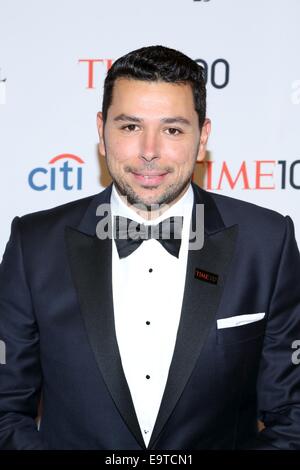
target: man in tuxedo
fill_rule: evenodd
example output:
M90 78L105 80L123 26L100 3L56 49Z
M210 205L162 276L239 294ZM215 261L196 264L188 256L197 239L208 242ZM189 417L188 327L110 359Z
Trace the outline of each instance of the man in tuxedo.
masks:
M0 449L152 449L300 449L300 370L293 358L293 345L300 335L300 260L291 219L255 205L204 191L191 181L195 163L204 159L211 122L206 118L205 85L201 67L180 52L160 46L151 46L134 51L117 60L111 68L105 81L102 113L98 114L100 152L105 158L113 183L99 194L51 209L15 218L0 270L0 339L5 345L6 357L0 367ZM39 430L35 421L42 396L42 410ZM257 424L260 418L265 428L258 433ZM197 233L203 236L203 243L197 243Z

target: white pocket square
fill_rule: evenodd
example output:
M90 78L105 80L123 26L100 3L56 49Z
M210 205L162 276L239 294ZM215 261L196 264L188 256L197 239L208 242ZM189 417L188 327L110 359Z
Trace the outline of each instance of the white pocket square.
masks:
M217 320L217 328L220 329L232 327L236 327L244 325L251 323L256 322L263 319L265 315L265 313L256 313L252 314L248 314L235 316L227 318L225 318Z

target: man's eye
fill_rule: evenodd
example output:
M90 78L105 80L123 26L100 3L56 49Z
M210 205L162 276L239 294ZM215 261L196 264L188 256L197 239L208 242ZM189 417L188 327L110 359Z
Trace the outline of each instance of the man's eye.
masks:
M127 132L132 132L138 129L138 126L135 124L127 124L129 125L122 126L122 130L129 131Z
M175 136L180 134L183 132L179 129L175 128L169 128L166 130L169 135Z

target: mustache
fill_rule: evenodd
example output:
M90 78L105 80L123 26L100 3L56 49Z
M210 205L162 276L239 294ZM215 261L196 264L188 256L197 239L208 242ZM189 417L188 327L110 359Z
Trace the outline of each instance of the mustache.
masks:
M146 171L156 172L159 174L170 173L174 171L173 168L170 167L160 168L155 165L151 164L147 165L144 165L144 166L140 168L129 166L125 166L124 169L125 172L132 172L140 174L141 173L148 172Z

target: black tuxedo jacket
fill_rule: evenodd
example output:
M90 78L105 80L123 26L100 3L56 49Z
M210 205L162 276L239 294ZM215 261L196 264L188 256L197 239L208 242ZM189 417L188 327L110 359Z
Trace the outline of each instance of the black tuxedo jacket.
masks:
M300 262L291 219L251 204L207 192L193 184L195 203L205 204L205 241L202 249L189 251L182 311L174 353L165 390L150 444L148 449L208 449L271 448L300 449L300 373L294 341L300 338ZM112 292L111 239L101 240L95 235L97 221L96 210L100 203L110 203L110 186L99 194L52 209L15 218L0 270L0 339L6 347L6 364L0 364L0 449L145 449L130 393L123 371L115 333ZM265 318L244 325L218 329L216 320L264 312ZM194 275L196 269L214 274L218 282L211 283ZM42 415L39 431L35 421L41 394L42 398ZM264 420L266 429L257 435L257 418ZM172 272L165 282L172 282Z

